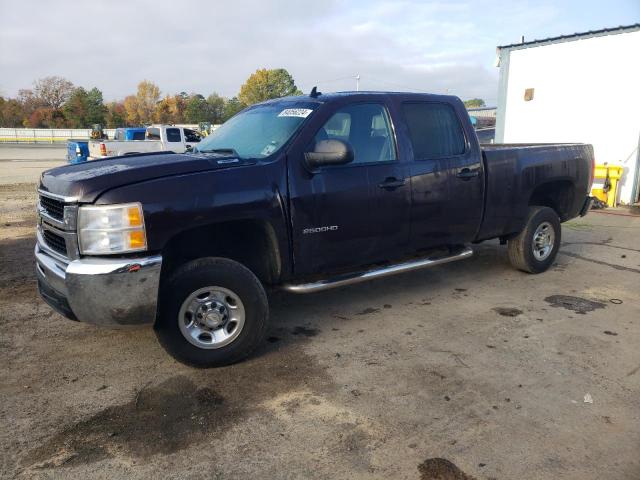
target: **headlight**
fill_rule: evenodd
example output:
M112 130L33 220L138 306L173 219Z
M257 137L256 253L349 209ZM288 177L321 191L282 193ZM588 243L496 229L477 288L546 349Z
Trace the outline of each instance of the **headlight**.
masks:
M80 253L88 255L115 254L145 250L147 246L142 207L140 203L97 206L80 206L78 214L78 230Z

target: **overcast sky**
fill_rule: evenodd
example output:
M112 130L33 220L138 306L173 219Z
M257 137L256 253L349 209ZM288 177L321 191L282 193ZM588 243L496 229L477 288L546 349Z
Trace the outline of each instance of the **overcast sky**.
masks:
M183 91L234 96L245 79L258 68L286 67L302 90L308 92L314 84L324 91L354 90L356 74L360 75L361 90L409 90L456 94L465 99L479 96L492 105L496 100L498 69L494 66L496 46L517 42L522 34L528 40L640 22L640 0L471 1L401 1L268 0L128 0L92 1L50 0L0 0L0 95L14 96L20 88L30 88L35 78L53 75L64 76L77 85L100 88L107 100L119 99L134 92L139 81L146 78L158 84L165 95Z

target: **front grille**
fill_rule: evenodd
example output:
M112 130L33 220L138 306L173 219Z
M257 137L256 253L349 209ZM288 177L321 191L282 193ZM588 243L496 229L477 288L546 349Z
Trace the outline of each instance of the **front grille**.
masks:
M64 203L59 200L44 196L40 196L40 204L44 211L50 216L55 219L62 221L64 217Z
M43 230L43 236L46 243L51 249L66 256L67 254L66 242L63 237L49 230Z

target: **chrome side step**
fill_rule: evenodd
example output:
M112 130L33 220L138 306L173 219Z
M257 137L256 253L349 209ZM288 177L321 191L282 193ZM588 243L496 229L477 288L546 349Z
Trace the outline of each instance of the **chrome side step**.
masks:
M401 273L402 273L464 259L472 256L473 252L471 248L465 246L453 249L449 255L438 257L430 257L406 262L388 266L377 269L340 275L332 278L310 283L294 285L295 284L285 284L282 289L294 293L312 293L329 289L348 285Z

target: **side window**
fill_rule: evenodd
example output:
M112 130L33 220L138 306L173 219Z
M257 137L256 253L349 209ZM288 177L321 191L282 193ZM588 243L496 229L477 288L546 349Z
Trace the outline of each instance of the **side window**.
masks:
M146 133L146 139L151 140L160 140L160 132L159 128L155 128L151 127L152 128L147 128Z
M452 156L464 153L465 149L465 138L462 128L453 108L449 105L442 103L404 103L403 109L410 135L415 160Z
M144 132L136 131L134 131L132 136L132 140L144 140Z
M338 110L317 133L314 140L314 144L323 140L336 139L348 142L354 150L354 163L365 163L396 160L396 153L395 144L390 125L390 121L385 107L380 104L353 104Z
M196 143L200 142L201 139L199 134L195 131L190 129L184 129L185 141L188 142Z
M167 128L166 131L167 138L167 142L181 142L180 128Z

